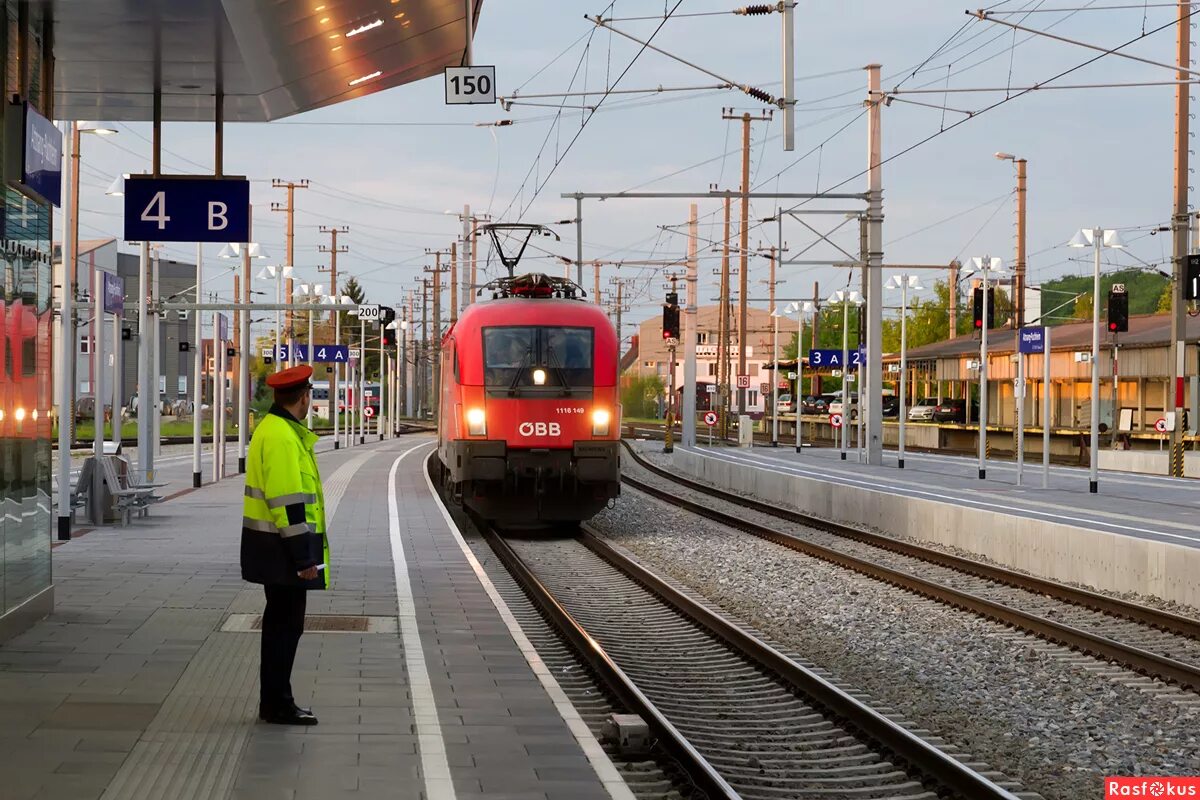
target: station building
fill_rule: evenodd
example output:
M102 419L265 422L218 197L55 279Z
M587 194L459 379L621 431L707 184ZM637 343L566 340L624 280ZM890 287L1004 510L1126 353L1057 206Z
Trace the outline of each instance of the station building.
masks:
M1111 428L1121 430L1122 411L1127 409L1128 430L1133 434L1154 432L1155 422L1173 409L1169 315L1142 315L1129 318L1129 331L1115 336L1102 329L1100 357L1100 420ZM1043 401L1049 391L1052 429L1085 429L1091 422L1091 320L1051 327L1051 383L1045 384L1043 355L1027 355L1026 367L1025 418L1029 426L1040 427L1044 424ZM907 354L913 397L934 399L971 397L978 400L980 341L974 334L910 349ZM1008 427L1016 424L1015 380L1017 376L1016 333L1011 329L995 329L988 332L988 424ZM1189 409L1188 432L1194 434L1198 423L1200 396L1197 341L1200 337L1200 318L1187 317L1185 370L1192 376L1185 384L1185 409ZM886 364L899 364L898 352L885 357Z

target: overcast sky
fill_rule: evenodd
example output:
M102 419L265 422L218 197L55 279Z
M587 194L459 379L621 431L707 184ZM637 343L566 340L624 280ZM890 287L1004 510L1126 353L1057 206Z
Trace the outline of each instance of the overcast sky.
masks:
M441 76L270 124L229 125L226 137L226 171L251 176L255 237L283 262L283 215L267 210L286 196L270 179L311 180L311 188L296 193L297 277L327 283L318 225L350 225L339 271L360 278L371 301L399 303L428 263L424 249L448 247L461 225L443 210L489 212L501 221L553 222L574 217L574 201L560 198L561 192L643 190L705 192L712 183L734 190L739 180L741 123L722 121L722 108L759 113L764 106L737 91L692 91L653 96L601 95L621 77L616 89L711 85L715 79L593 25L583 15L606 11L603 1L488 0L479 23L475 63L495 65L500 94L593 91L586 105L601 104L594 116L577 108L512 107L445 106ZM885 262L939 264L986 253L1011 262L1014 246L1013 166L991 156L1001 150L1029 159L1029 282L1088 270L1063 244L1081 226L1128 227L1129 252L1105 255L1121 265L1148 263L1162 269L1170 253L1169 235L1150 236L1147 228L1168 223L1172 210L1174 88L1165 86L1039 92L1002 102L1006 93L901 94L882 114L884 165ZM796 15L797 131L795 152L782 151L780 119L753 123L752 182L758 191L809 192L846 182L842 191L865 191L866 139L864 64L882 63L885 89L1019 87L1041 83L1096 56L1097 52L967 18L960 3L943 0L799 0ZM729 79L779 93L781 17L720 15L671 18L655 36L653 44ZM616 200L584 203L584 259L677 258L687 252L684 235L660 228L686 222L687 200ZM1015 14L1003 18L1107 48L1167 26L1121 51L1166 63L1175 60L1174 10L1149 2L1143 9ZM121 236L121 201L103 194L113 176L148 168L148 126L122 124L120 136L83 140L82 237ZM164 129L164 170L187 173L211 171L211 127L169 123ZM1109 55L1054 82L1060 85L1171 80L1173 72ZM629 321L657 313L663 282L652 267L605 267L602 279L628 278ZM784 267L780 296L808 295L819 280L823 296L847 282L845 269ZM615 23L640 39L650 35L676 0L617 0L615 17L659 14L661 19ZM996 10L1116 5L1106 0L1010 2L995 3ZM720 204L701 201L701 241L719 239ZM229 295L233 281L211 245L206 251L214 289ZM539 247L574 258L574 227L557 225L562 241L538 240ZM782 236L794 254L814 241L800 223L788 222ZM677 15L729 10L718 0L682 0ZM715 297L714 260L701 261L702 303ZM751 231L751 247L778 243L773 223ZM754 221L774 214L773 203L757 200L750 214ZM836 238L849 251L858 246L851 223ZM752 281L766 281L766 261L752 260ZM523 264L562 274L548 258ZM195 246L176 246L169 253L190 260ZM476 127L502 118L515 121L508 127ZM823 245L805 256L839 256ZM808 218L819 229L836 218ZM749 293L765 299L765 285ZM493 258L488 275L501 271Z

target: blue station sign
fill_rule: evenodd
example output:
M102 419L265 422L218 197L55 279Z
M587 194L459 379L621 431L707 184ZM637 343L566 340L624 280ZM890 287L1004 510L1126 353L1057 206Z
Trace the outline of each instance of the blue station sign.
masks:
M318 344L313 346L313 363L349 363L349 345L324 345ZM278 347L277 356L279 361L287 361L291 360L305 362L309 362L309 346L304 344L294 344L294 357L289 360L289 346L285 344Z
M131 175L125 180L124 237L126 241L242 243L251 241L249 181L244 178L221 178L182 176L158 177Z
M63 140L61 132L53 122L42 115L26 101L9 105L5 125L5 137L12 145L6 149L7 173L14 188L37 201L57 206L61 205L62 166L63 158Z
M103 276L103 307L105 312L118 315L123 314L125 297L124 278L114 274L105 272Z
M1037 354L1044 353L1045 347L1045 327L1027 327L1019 329L1019 352L1025 354Z
M808 357L808 366L812 368L841 369L845 367L852 370L860 366L865 358L865 350L860 349L848 351L849 364L843 365L843 351L839 349L810 349Z

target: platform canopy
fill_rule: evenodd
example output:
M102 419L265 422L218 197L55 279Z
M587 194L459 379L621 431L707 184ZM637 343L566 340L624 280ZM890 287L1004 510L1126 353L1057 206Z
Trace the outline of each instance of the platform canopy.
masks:
M438 74L447 66L461 65L466 48L468 2L476 24L483 0L57 0L53 3L55 71L55 117L62 119L152 120L155 87L162 91L162 119L168 121L212 121L216 88L223 88L226 121L267 121L359 97Z

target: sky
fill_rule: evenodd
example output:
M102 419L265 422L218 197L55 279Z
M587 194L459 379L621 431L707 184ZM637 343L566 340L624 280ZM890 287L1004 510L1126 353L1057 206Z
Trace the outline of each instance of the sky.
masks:
M554 106L446 106L441 76L267 124L227 124L225 172L251 177L255 237L280 264L284 256L284 215L268 209L286 198L270 181L309 179L310 188L296 191L296 277L327 284L321 225L349 225L338 273L358 278L371 302L400 304L432 262L425 249L446 249L462 230L457 215L465 204L500 221L551 223L575 218L575 205L561 193L738 189L742 123L722 120L725 109L758 115L767 107L739 91L706 89L649 95L605 94L606 88L707 87L722 81L592 24L585 15L657 18L613 22L614 26L723 78L778 94L781 83L780 15L736 16L719 0L584 0L487 0L479 21L474 62L495 65L500 95L587 91L590 97L530 99ZM1063 246L1080 227L1120 228L1129 249L1104 252L1105 270L1134 265L1169 271L1170 235L1152 232L1172 214L1174 86L1016 91L1077 69L1047 85L1173 81L1173 71L977 20L948 0L798 0L796 10L797 133L794 152L782 150L781 117L752 123L751 184L760 192L866 191L866 64L880 63L884 89L900 91L882 113L885 264L940 264L987 254L1012 261L1015 240L1014 167L992 156L1000 150L1028 159L1028 282L1090 271L1090 260ZM1118 10L1096 10L1125 0L1012 0L991 5L1006 20L1108 49L1135 40L1120 52L1167 64L1175 60L1174 10L1160 0ZM681 258L686 252L687 200L618 199L583 203L584 258L613 261ZM121 122L117 137L84 137L80 237L121 236L122 205L104 192L116 174L149 168L149 125ZM168 122L163 133L164 172L211 173L211 126ZM627 323L658 314L664 291L663 267L604 266L604 291L624 279ZM779 297L811 296L816 281L823 297L859 276L841 267L781 266ZM721 203L700 199L700 302L715 300ZM208 246L206 280L213 291L232 298L232 274ZM537 238L537 248L574 259L574 225L552 225L562 239ZM767 260L750 260L751 300L766 308ZM815 242L799 221L787 221L782 241L793 255ZM750 247L779 245L777 225L751 222ZM520 266L561 275L560 261L533 251ZM850 222L833 239L852 253L857 247L857 225ZM749 214L753 222L776 214L772 200L755 200ZM1009 91L903 94L914 89L996 88ZM828 214L803 220L823 231L842 220ZM821 200L805 208L854 208L855 202ZM167 248L171 257L192 260L195 245ZM842 258L820 243L803 258ZM492 256L485 275L496 278L503 269ZM510 127L479 125L511 118ZM590 267L583 288L593 289Z

